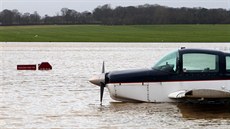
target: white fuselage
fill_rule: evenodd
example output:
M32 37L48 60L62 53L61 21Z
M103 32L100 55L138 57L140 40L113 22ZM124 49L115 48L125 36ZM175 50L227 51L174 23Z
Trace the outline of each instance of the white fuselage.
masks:
M113 83L107 84L107 87L109 91L110 95L114 100L123 101L133 101L152 102L174 102L178 101L176 99L172 99L168 97L171 93L179 91L186 91L204 89L211 90L215 90L227 92L230 92L230 80L208 80L203 81L180 81L160 82L155 82L135 83Z

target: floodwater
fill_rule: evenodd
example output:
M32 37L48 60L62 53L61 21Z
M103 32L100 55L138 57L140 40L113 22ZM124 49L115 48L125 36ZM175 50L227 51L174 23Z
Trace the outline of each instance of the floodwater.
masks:
M99 97L99 88L89 83L88 80L92 75L100 73L101 71L102 62L105 61L106 71L141 68L149 68L162 56L167 53L181 47L194 48L208 48L225 51L230 51L230 44L226 43L0 43L0 129L13 128L52 128L59 129L88 128L139 128L199 128L230 128L230 105L203 105L176 103L129 103L117 102L111 99L106 88L105 90L102 107L100 106ZM17 71L15 67L19 64L37 64L47 61L54 67L51 71Z

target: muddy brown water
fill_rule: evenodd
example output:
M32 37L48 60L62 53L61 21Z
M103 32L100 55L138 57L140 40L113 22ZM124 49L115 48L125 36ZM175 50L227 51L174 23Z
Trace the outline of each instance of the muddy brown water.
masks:
M102 107L100 106L99 97L99 88L89 83L88 80L92 75L100 73L102 62L105 61L106 71L141 68L149 68L162 56L167 53L181 47L194 48L207 48L225 51L230 51L230 44L226 43L0 43L0 128L4 129L9 128L64 128L68 129L75 128L183 128L230 128L230 105L208 105L176 103L130 103L118 102L111 99L107 90L105 90ZM49 71L19 71L15 69L18 64L37 64L48 61L54 68Z

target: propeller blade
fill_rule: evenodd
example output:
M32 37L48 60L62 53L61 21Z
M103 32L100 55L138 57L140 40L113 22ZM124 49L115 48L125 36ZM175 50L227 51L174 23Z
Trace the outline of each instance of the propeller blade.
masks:
M104 61L103 60L102 69L102 73L106 72L105 71Z
M105 84L106 86L105 82L103 83L104 82L100 82L101 86L100 84L100 105L102 105L102 102L104 90ZM102 69L102 73L105 73L105 69L104 62L103 60Z
M101 83L100 90L100 105L102 105L102 102L104 90L105 84L103 83Z

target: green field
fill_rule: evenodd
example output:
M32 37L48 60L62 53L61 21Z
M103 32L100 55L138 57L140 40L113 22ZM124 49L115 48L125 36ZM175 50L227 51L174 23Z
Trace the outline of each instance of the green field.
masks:
M30 26L0 26L0 42L230 42L230 24L228 25L123 25L115 26L93 25L52 25Z

